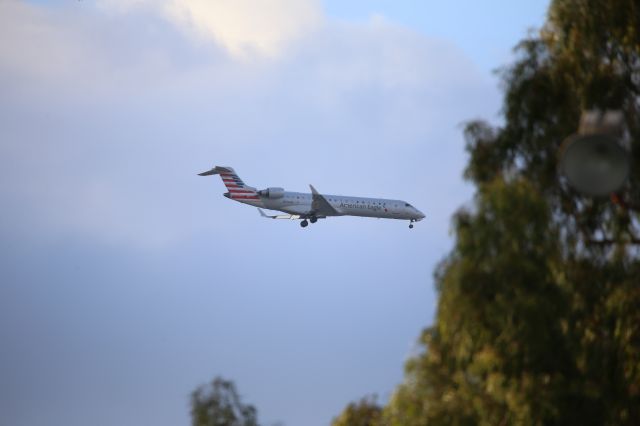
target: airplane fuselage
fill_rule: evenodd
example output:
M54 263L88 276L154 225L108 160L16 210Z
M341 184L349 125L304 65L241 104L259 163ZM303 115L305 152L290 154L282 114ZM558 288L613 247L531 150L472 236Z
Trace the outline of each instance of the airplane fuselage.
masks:
M323 194L323 196L335 210L339 214L328 214L324 216L340 216L344 215L366 217L384 218L419 221L425 216L408 203L401 200ZM271 199L265 196L261 196L257 199L238 199L227 193L223 194L228 198L256 207L281 211L289 214L306 216L312 214L312 194L286 191L281 198Z

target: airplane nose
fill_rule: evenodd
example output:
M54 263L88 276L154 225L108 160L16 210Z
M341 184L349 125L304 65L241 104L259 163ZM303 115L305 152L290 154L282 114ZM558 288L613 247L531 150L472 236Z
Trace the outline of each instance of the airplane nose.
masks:
M420 211L416 209L417 213L417 217L416 221L419 221L425 218L425 215Z

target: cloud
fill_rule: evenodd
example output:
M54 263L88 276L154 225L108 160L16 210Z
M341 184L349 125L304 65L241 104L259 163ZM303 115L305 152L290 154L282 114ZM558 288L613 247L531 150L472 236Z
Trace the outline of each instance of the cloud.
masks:
M320 26L323 20L320 4L318 0L165 0L103 0L99 3L106 9L121 12L128 12L142 8L153 9L189 35L197 39L215 42L223 46L236 58L247 59L256 56L276 57L283 53L287 46Z
M44 9L22 2L9 0L0 3L0 65L5 78L9 75L24 74L26 78L37 79L46 76L57 76L66 72L69 68L82 62L80 57L83 45L74 38L73 30L67 30L61 21ZM55 50L48 50L47 46L55 46Z
M321 15L269 39L268 47L260 47L257 33L223 41L223 33L197 29L188 10L183 17L170 15L167 1L111 2L95 9L92 2L28 2L0 0L0 238L4 243L2 335L10 337L5 365L11 367L0 395L8 395L10 424L88 424L93 409L111 401L108 424L174 424L189 422L183 398L213 371L230 376L251 393L263 419L283 418L289 424L326 424L350 397L376 389L384 396L400 378L399 368L405 346L434 312L423 304L433 296L426 285L432 266L448 248L448 217L468 195L460 179L464 158L458 123L497 106L497 92L455 44L422 36L380 16L358 23L336 21ZM328 219L303 232L295 222L262 220L255 209L226 200L220 179L196 176L214 165L233 165L245 182L258 187L281 186L294 191L307 191L310 182L323 192L406 199L428 215L411 233L403 222L350 218ZM296 413L287 411L307 359L317 359L321 378L314 392L300 399ZM345 364L334 360L371 360L346 375ZM379 346L382 330L388 351L366 358ZM240 0L231 15L242 16L247 5ZM336 393L335 386L347 377L350 386ZM258 354L245 349L256 344L265 349ZM288 20L305 14L283 11ZM316 3L299 1L314 10ZM281 384L276 396L272 384Z
M429 39L380 17L357 23L325 21L314 33L279 51L277 60L264 55L249 62L184 37L171 21L158 17L145 0L136 5L109 3L116 15L82 9L72 12L14 2L0 3L0 91L5 94L0 101L0 193L8 206L2 213L9 229L40 235L74 236L147 249L170 246L199 233L228 232L226 223L254 216L255 212L217 199L219 182L195 177L195 173L215 164L235 166L247 182L257 186L282 185L292 190L306 190L305 182L312 182L325 191L409 199L437 221L424 222L445 239L449 216L466 194L459 179L464 159L458 123L491 109L489 99L498 100L491 82L484 79L457 47L445 41ZM246 15L248 2L214 3L237 18ZM414 182L426 182L424 196L388 177L399 174ZM189 15L205 4L185 2ZM233 40L240 52L248 33ZM282 20L305 14L293 8ZM215 199L218 210L213 221L210 214ZM269 46L282 46L274 35ZM274 23L283 12L272 11ZM195 26L177 17L179 25ZM273 2L283 8L289 2Z

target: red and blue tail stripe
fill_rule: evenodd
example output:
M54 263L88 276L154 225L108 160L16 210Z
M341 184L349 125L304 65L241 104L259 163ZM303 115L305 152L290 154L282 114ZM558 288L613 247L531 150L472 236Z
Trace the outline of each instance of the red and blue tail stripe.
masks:
M231 168L228 172L219 173L223 182L227 188L231 199L244 200L258 200L260 199L259 195L254 188L247 186L237 175Z

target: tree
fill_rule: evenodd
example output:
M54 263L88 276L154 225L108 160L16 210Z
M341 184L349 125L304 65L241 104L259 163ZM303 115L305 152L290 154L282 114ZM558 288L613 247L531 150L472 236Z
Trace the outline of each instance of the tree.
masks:
M475 206L454 215L455 247L435 271L435 282L440 296L435 324L424 331L419 341L424 351L407 363L405 379L382 412L385 425L549 425L553 424L618 425L640 424L640 247L633 243L640 234L640 212L603 199L590 199L575 192L557 172L557 153L564 139L576 131L583 109L622 109L631 135L634 168L623 198L640 204L640 3L636 0L555 0L550 5L548 20L539 35L518 44L519 60L503 71L505 124L498 129L481 122L469 123L465 131L470 159L464 175L476 185Z
M233 382L217 377L207 386L201 386L191 393L191 413L193 426L258 426L256 409L251 405L246 405L242 403Z
M340 415L340 416L333 420L332 426L382 426L382 407L377 404L375 395L374 397L363 398L357 403L349 403Z

